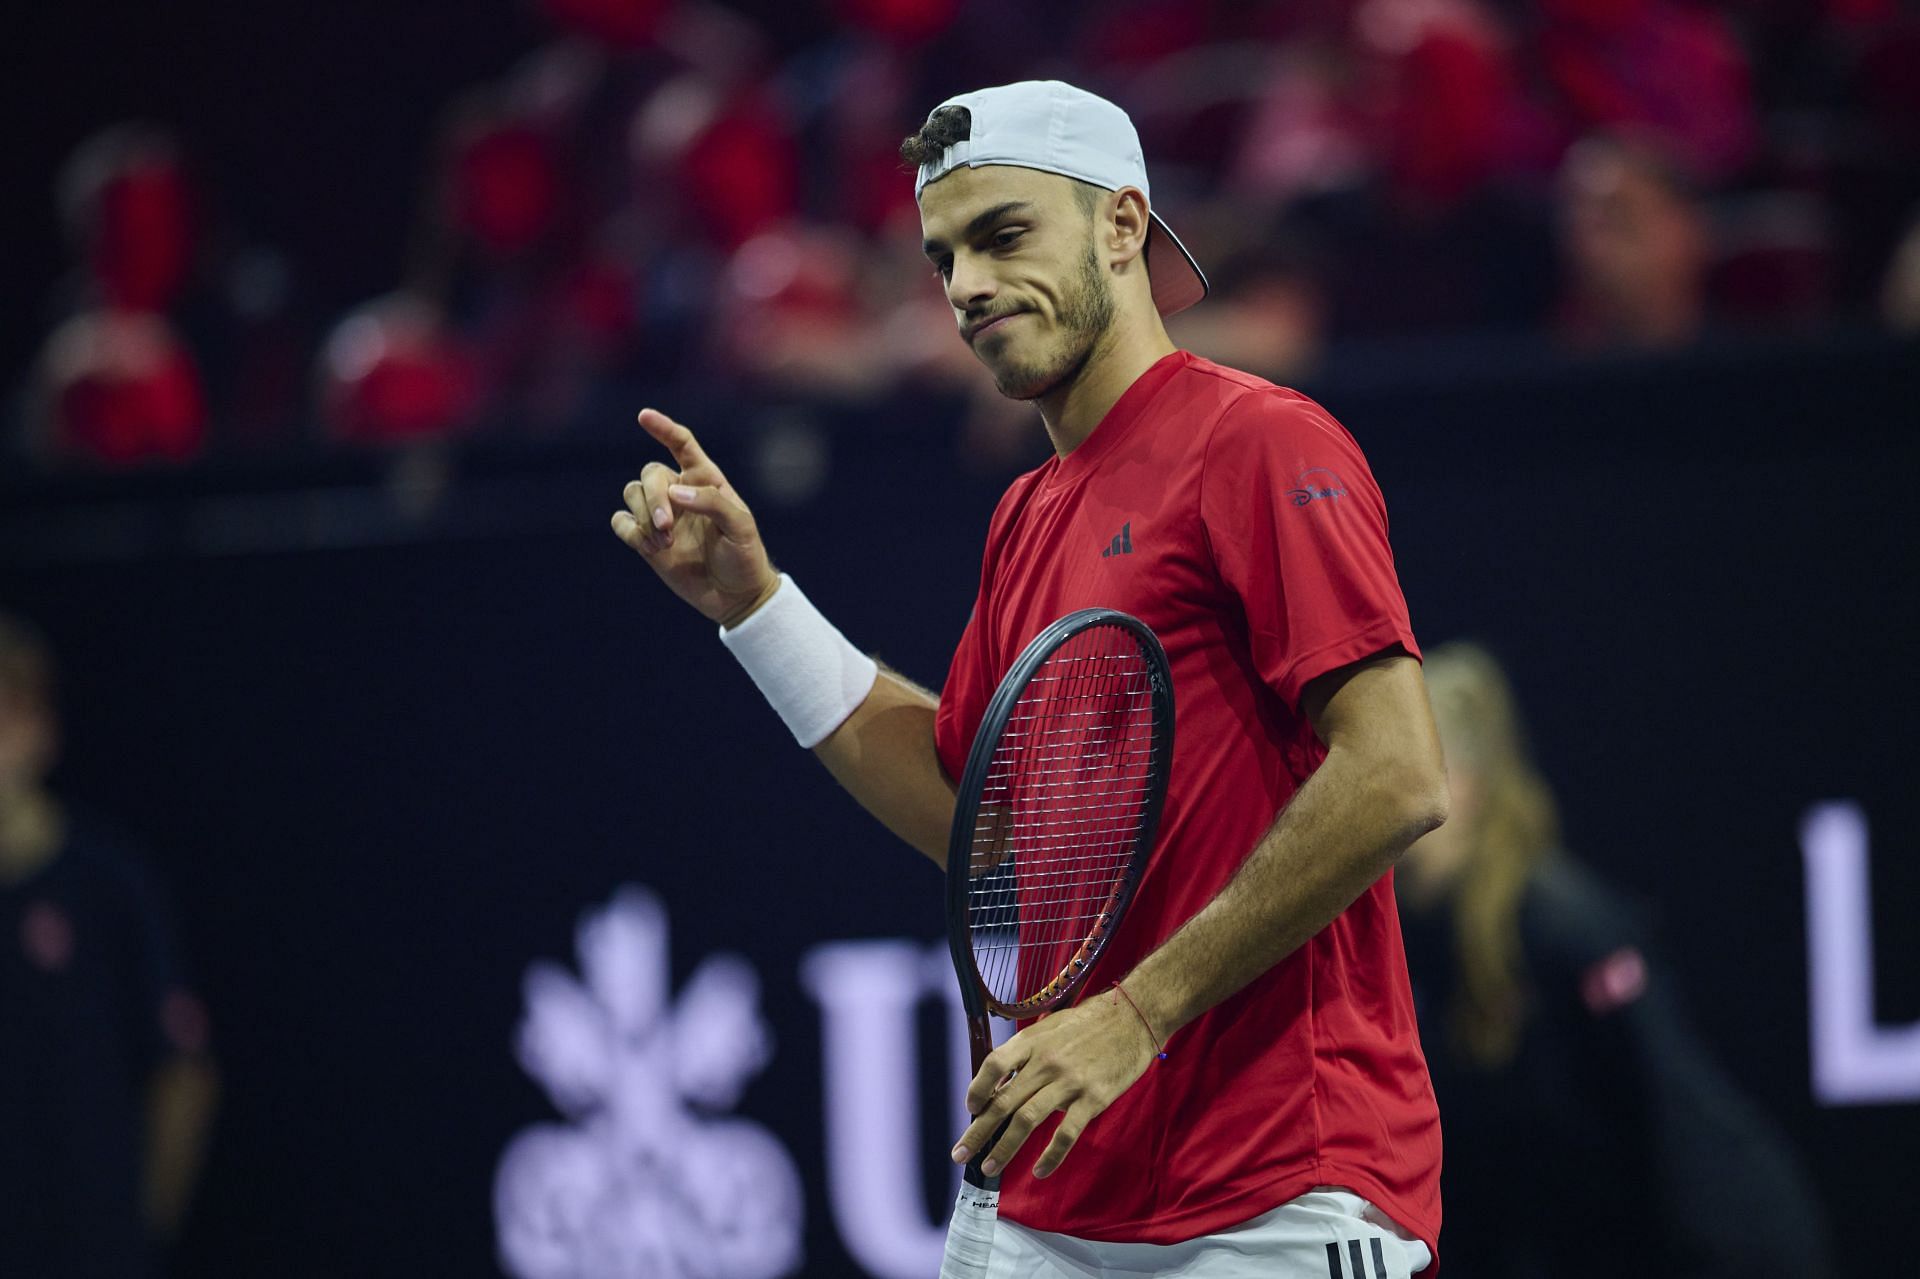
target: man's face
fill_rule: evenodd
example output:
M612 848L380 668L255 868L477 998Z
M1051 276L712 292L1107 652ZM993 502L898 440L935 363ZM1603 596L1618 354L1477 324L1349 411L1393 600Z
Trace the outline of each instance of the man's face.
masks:
M1587 146L1570 153L1563 172L1563 211L1567 249L1584 282L1608 295L1632 302L1697 276L1703 250L1693 209L1646 171L1615 151Z
M1112 322L1115 306L1110 277L1096 250L1093 220L1076 196L1074 182L1056 175L1012 166L960 167L923 189L920 202L925 252L941 277L963 339L993 375L1001 393L1013 399L1033 400L1071 381L1083 367Z

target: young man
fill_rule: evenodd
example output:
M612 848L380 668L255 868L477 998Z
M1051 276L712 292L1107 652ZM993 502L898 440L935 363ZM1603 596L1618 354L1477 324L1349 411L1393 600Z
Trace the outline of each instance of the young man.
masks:
M1161 318L1205 296L1204 278L1150 206L1145 166L1131 121L1114 105L1060 82L1027 82L960 96L939 107L902 151L916 165L925 250L944 283L961 335L1006 395L1037 403L1057 456L1013 483L992 519L976 605L938 698L860 655L770 563L748 509L683 425L647 409L640 424L673 453L678 470L653 463L628 487L613 531L710 620L799 738L881 822L936 861L943 861L956 778L995 684L1029 638L1062 613L1099 604L1138 615L1162 638L1172 664L1178 709L1175 765L1152 863L1085 999L1020 1031L991 1055L967 1094L974 1118L952 1153L962 1163L1007 1122L984 1167L1005 1172L990 1275L1405 1276L1431 1264L1439 1225L1437 1113L1417 1037L1388 870L1410 843L1445 819L1445 777L1376 486L1353 439L1311 400L1174 348ZM1104 995L1120 979L1133 1004Z

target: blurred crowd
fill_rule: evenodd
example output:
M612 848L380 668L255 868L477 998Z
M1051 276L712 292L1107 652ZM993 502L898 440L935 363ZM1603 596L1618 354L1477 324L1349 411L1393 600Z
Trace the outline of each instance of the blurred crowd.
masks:
M75 258L61 310L15 403L12 451L44 465L122 466L309 448L578 431L610 387L666 396L692 382L823 403L871 400L903 385L968 395L989 424L997 414L920 255L917 213L897 144L948 94L1033 76L1071 79L1127 107L1141 131L1160 210L1212 275L1215 295L1171 326L1183 346L1281 380L1309 378L1330 343L1472 334L1546 338L1575 350L1674 350L1725 335L1920 326L1920 14L1894 0L1085 0L833 0L831 23L792 23L774 5L688 0L538 0L553 36L507 75L446 105L400 279L343 315L300 315L300 266L211 216L220 189L246 180L166 126L128 122L89 139L68 162L56 192Z

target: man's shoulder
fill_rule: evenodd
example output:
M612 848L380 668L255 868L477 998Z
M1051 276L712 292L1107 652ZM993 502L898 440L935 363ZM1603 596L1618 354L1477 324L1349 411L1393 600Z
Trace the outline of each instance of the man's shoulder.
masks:
M1210 467L1224 464L1230 471L1284 461L1297 466L1302 459L1351 463L1359 446L1341 422L1307 394L1246 372L1193 356L1184 395L1172 415L1191 431Z
M997 503L992 522L996 526L1002 524L1013 512L1017 512L1040 486L1045 477L1057 463L1051 457L1048 461L1013 478Z
M1233 396L1250 392L1283 391L1292 394L1297 394L1253 373L1221 364L1191 352L1187 352L1182 376L1197 383L1211 382L1219 385L1220 393Z
M1180 417L1191 421L1196 408L1201 410L1209 427L1230 432L1270 429L1276 425L1302 427L1336 423L1319 404L1298 390L1277 384L1260 376L1189 353L1178 385L1180 393L1174 406Z

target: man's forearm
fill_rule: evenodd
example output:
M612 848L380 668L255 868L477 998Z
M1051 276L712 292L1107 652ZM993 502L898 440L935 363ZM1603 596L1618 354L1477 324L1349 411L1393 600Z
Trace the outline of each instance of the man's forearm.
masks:
M943 775L934 744L934 724L939 698L883 665L870 693L853 714L813 750L848 792L891 831L944 868L956 793Z
M1224 889L1205 907L1123 979L1127 990L1162 1040L1281 961L1327 925L1392 866L1412 842L1441 823L1445 813L1444 783L1415 771L1389 773L1335 749L1295 796Z

